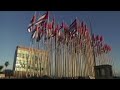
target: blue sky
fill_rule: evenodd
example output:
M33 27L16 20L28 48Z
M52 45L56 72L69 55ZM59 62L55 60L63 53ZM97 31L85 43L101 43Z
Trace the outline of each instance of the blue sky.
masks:
M89 25L88 17L90 19L92 26L93 32L96 34L103 35L105 39L105 42L112 46L112 56L114 59L115 67L116 71L120 73L120 60L119 62L120 56L120 40L119 42L120 36L120 11L51 11L50 14L51 17L55 16L55 20L59 23L60 23L64 20L65 21L69 24L77 17L80 21L84 21ZM0 65L3 65L5 61L9 61L10 63L9 67L7 68L12 68L14 57L15 49L17 45L28 46L29 46L30 36L30 35L27 31L27 27L30 21L32 16L34 13L34 11L0 11L0 49ZM44 11L39 11L40 15L41 15L46 12Z

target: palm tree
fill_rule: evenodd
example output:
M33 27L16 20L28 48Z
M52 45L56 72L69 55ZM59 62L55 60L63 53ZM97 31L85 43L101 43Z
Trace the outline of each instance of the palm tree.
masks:
M5 65L5 71L7 67L8 67L9 63L7 60L4 65Z

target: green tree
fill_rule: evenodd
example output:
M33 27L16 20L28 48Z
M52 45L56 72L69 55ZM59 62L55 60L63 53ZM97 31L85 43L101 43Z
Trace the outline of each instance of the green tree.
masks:
M0 66L0 72L2 72L3 66Z

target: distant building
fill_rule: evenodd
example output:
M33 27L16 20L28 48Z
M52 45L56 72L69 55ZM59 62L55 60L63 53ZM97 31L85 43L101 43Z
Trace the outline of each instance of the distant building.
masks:
M31 75L41 76L48 75L49 75L49 62L50 64L48 56L48 52L44 50L40 50L32 48L17 46L16 49L15 53L14 60L13 68L14 74L16 77L20 77L28 75L32 76Z

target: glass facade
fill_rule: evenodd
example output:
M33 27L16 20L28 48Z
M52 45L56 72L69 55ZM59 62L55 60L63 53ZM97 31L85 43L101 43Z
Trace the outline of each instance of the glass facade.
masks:
M31 48L21 47L18 46L16 50L15 59L15 72L20 72L31 73L35 73L41 75L39 76L46 75L50 72L47 70L49 67L48 52L43 50L39 50Z

